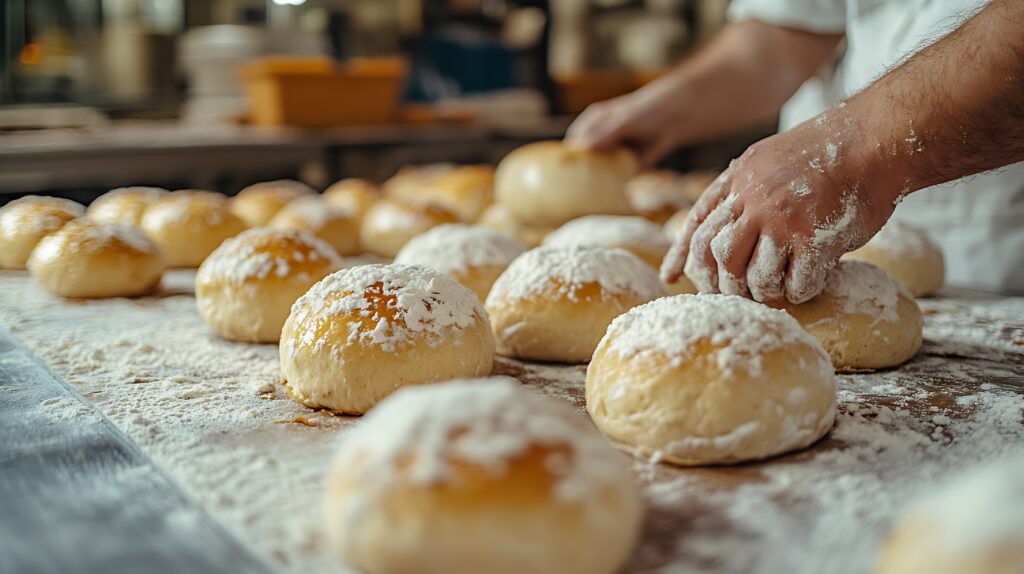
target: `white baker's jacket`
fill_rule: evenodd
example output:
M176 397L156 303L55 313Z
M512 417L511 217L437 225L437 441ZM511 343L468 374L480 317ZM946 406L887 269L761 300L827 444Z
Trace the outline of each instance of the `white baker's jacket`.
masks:
M845 34L845 44L835 62L822 70L799 90L782 109L779 129L785 130L815 115L861 90L905 57L941 37L964 21L978 4L976 0L734 0L729 9L730 20L753 20L816 32ZM943 249L947 264L946 283L952 285L1008 292L1024 292L1024 162L995 171L922 190L907 197L897 208L893 217L926 228Z

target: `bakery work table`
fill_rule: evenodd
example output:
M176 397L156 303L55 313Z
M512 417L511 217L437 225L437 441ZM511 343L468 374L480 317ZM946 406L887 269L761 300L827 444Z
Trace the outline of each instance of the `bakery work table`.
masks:
M728 467L680 468L639 460L633 465L647 496L647 516L642 538L625 572L858 574L868 572L885 531L910 498L941 479L1024 444L1024 299L949 290L943 297L920 301L926 316L924 347L911 362L897 369L840 376L838 422L828 437L804 451L762 462ZM323 546L320 531L321 485L336 439L358 418L333 416L305 408L288 399L278 381L277 346L231 343L211 335L197 315L191 289L193 272L171 271L157 295L135 300L65 301L41 291L24 272L0 272L0 325L92 403L242 544L279 572L338 571L340 567ZM540 365L499 358L494 372L516 376L533 390L583 407L584 366ZM55 402L36 406L63 420L75 421L80 405L66 412ZM60 537L61 524L55 523L47 536ZM123 540L127 550L139 541Z

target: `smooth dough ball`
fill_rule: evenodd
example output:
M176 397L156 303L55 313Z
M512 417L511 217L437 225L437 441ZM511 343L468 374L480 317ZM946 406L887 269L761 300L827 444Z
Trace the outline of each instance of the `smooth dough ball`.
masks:
M686 195L687 180L679 173L668 170L649 170L638 174L629 179L626 186L626 193L634 211L641 216L659 224L665 223L672 215L685 208L689 208L692 203Z
M84 215L85 209L81 204L67 199L44 196L28 196L11 201L0 209L0 269L25 269L29 257L42 238L60 229L69 221Z
M633 211L625 192L626 183L636 170L637 162L633 153L623 148L605 152L599 152L560 142L548 141L525 145L509 153L499 164L495 176L496 200L502 204L519 220L535 226L554 227L581 216L596 214L629 214Z
M160 247L170 268L197 268L223 241L240 233L246 229L245 223L232 212L229 201L222 195L212 192L187 190L174 192L146 210L141 227Z
M542 240L555 228L531 226L516 219L505 206L495 203L484 210L478 222L479 225L503 232L517 238L525 245L531 248L540 245Z
M580 245L594 245L620 248L631 252L655 269L658 269L670 246L670 242L659 225L638 216L604 216L597 215L581 217L568 222L545 237L543 244L557 246Z
M495 343L487 316L476 296L449 276L425 267L394 264L390 265L366 265L338 271L319 282L295 303L282 331L281 350L281 367L289 394L303 405L346 413L361 414L400 387L489 374L493 363Z
M414 238L402 248L395 259L396 263L422 265L450 275L477 295L481 301L485 300L494 282L512 261L527 249L519 241L503 233L487 228L462 224L446 224L434 228Z
M312 234L329 244L341 255L354 255L360 252L359 237L359 218L349 210L328 205L318 197L305 197L292 202L285 206L270 222L271 228L301 230Z
M231 340L260 343L278 342L282 329L294 302L319 281L342 266L342 260L329 245L306 232L256 227L227 240L204 261L196 275L195 292L199 314L207 325L218 335Z
M429 203L440 207L454 214L461 220L467 222L476 221L487 207L493 203L494 168L486 165L466 165L445 170L419 185L405 185L395 188L394 195L403 200L414 203Z
M168 193L166 189L151 187L136 187L119 188L108 191L99 197L90 204L87 211L88 216L95 221L118 223L140 228L142 219L148 208L164 198Z
M625 250L593 246L574 245L564 247L544 246L528 251L516 259L496 281L487 297L486 306L496 335L498 352L503 355L530 360L576 363L589 362L599 341L614 318L631 308L665 295L656 272L641 260Z
M608 444L586 419L558 400L532 394L512 378L463 380L401 390L381 404L345 436L327 477L326 530L329 543L344 562L368 574L483 574L613 574L630 555L639 533L643 511L643 498L630 470L629 461Z
M934 490L916 503L898 521L883 545L874 570L874 574L1019 574L1024 572L1024 455L1018 454L987 464Z
M349 178L338 181L327 188L323 195L323 200L330 205L347 210L356 216L357 220L361 221L369 209L382 195L380 189L372 183L366 180L355 178Z
M404 166L383 183L383 191L389 196L397 198L408 198L417 195L428 185L441 175L456 168L456 164L443 162L429 164Z
M598 428L615 441L640 454L682 465L727 464L766 458L808 446L824 436L833 424L837 400L835 376L823 347L785 313L740 297L717 295L684 295L663 298L636 308L613 321L587 370L585 390L587 409Z
M157 245L136 228L120 224L96 222L88 218L80 218L67 223L58 231L44 238L29 258L28 267L32 275L44 288L57 295L72 298L132 297L149 293L159 284L165 269L164 259Z
M866 261L876 265L884 270L916 297L923 297L933 294L943 285L945 269L943 253L938 245L925 230L903 222L891 221L864 246L846 255L846 258Z
M253 184L240 191L232 201L232 208L235 214L243 220L248 227L255 227L267 225L271 220L285 205L299 198L315 195L315 190L301 182L293 180L276 180Z
M374 204L366 214L360 230L360 241L363 248L370 253L384 257L393 258L409 240L441 224L458 222L458 218L441 208L427 204L418 205L389 199L385 199Z
M923 316L914 298L884 271L868 262L845 260L840 262L828 273L824 290L812 300L801 304L785 304L783 308L797 319L827 350L836 369L842 371L885 368L899 365L913 357L921 346L923 333Z

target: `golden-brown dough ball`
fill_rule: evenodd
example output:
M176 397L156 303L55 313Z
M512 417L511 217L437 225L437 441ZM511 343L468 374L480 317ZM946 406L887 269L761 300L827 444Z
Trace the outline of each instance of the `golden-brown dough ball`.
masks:
M241 190L232 202L232 208L235 214L242 219L248 227L255 227L267 225L274 216L286 205L294 200L316 194L315 190L301 182L293 180L276 180L253 184Z
M89 217L97 221L116 223L139 227L146 210L167 195L167 190L160 188L135 186L119 188L108 191L99 197L90 204L87 211Z
M383 199L374 204L364 217L360 231L360 245L368 252L382 257L393 258L409 240L441 224L458 222L458 218L449 212L433 205L426 204L418 205L391 199Z
M650 170L639 173L628 180L626 187L626 192L635 213L656 223L663 224L674 214L680 210L689 207L692 203L687 194L687 181L682 175L676 172L667 170Z
M338 181L326 189L323 195L324 201L332 206L345 209L353 213L360 222L369 209L382 195L381 190L375 185L367 180L355 178L349 178Z
M526 246L531 248L540 245L543 240L554 228L532 226L517 220L505 206L495 203L485 209L479 220L478 225L503 232L518 239Z
M944 257L941 249L925 230L904 222L891 221L880 230L867 244L845 256L846 258L866 261L880 267L916 297L923 297L934 294L943 285L945 270Z
M271 220L270 227L282 229L294 229L309 232L329 244L341 255L354 255L360 252L359 237L359 223L358 216L349 210L329 205L318 197L306 197L289 203Z
M10 202L0 209L0 268L11 269L24 269L32 251L43 237L58 230L69 221L84 215L85 209L82 205L67 199L43 196L27 196Z
M487 207L493 203L494 168L486 165L466 165L448 169L424 181L419 185L405 185L394 188L393 196L408 202L420 204L425 203L436 205L453 213L466 223L476 221Z
M174 268L198 267L223 241L240 233L246 229L245 223L232 212L230 202L221 194L205 191L185 190L171 193L146 210L142 223L142 230L160 246L168 266Z

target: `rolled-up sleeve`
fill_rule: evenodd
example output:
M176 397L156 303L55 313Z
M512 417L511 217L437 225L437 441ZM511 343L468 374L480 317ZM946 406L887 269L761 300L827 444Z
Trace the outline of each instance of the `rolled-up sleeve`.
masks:
M755 20L786 27L821 33L841 33L845 31L847 20L847 0L732 0L728 10L728 20L733 21Z

